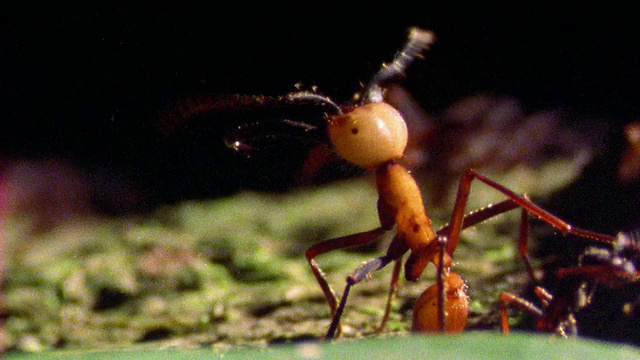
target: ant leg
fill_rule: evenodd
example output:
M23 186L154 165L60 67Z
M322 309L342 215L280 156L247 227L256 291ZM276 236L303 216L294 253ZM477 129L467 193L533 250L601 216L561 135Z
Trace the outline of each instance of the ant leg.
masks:
M505 195L513 202L527 212L532 214L562 232L571 234L582 237L589 238L602 242L611 244L616 242L616 237L597 233L586 230L575 228L561 219L538 206L526 197L517 194L503 186L479 174L471 168L462 174L460 181L453 212L451 218L449 240L447 251L450 255L453 253L457 245L462 228L465 208L468 200L471 184L475 178Z
M444 265L444 258L447 241L446 236L438 236L437 240L440 247L439 256L439 260L437 268L437 281L438 303L438 317L437 321L439 332L446 333L445 324L445 307L446 297L445 288L444 284L446 276L448 275L448 271L445 272Z
M327 333L326 338L330 339L334 337L337 329L339 325L340 319L344 310L349 293L352 286L367 278L371 277L371 274L381 269L394 259L391 258L386 254L382 256L374 259L364 264L347 277L347 281L344 292L333 318L331 324Z
M323 292L324 295L330 307L332 317L335 317L337 306L337 299L333 291L327 281L322 270L315 261L316 257L330 251L336 250L348 247L366 244L375 240L387 230L380 227L372 230L346 236L324 241L313 245L307 250L305 254L314 275Z
M501 329L504 335L509 335L509 329L507 309L508 306L515 306L523 310L532 314L537 317L541 317L544 315L544 311L531 302L524 299L518 296L508 293L504 292L499 295L499 306L501 317ZM537 290L543 288L536 288L536 294L538 294ZM546 291L543 293L548 294Z
M499 203L490 205L486 207L470 213L465 216L461 219L453 218L450 223L441 228L437 232L438 236L451 235L455 224L459 224L460 230L470 227L495 216L512 210L521 206L510 198ZM528 257L528 243L527 239L528 229L528 212L523 207L521 215L521 221L518 248L518 251L525 265L530 278L535 281L533 268ZM449 247L447 251L449 254Z
M396 236L393 240L385 254L363 264L347 277L345 289L335 312L327 334L326 338L330 339L334 337L339 326L341 316L342 316L351 287L360 282L371 277L373 273L385 267L390 262L395 260L400 262L403 256L408 250L406 243ZM396 264L392 277L392 289L390 289L389 301L395 292L393 285L395 283L397 288L397 282L398 274L395 273L400 271L400 266ZM384 314L382 327L386 322L384 317L388 318L388 315ZM388 303L386 308L390 308L390 304Z
M447 244L451 243L449 237L454 222L459 221L461 230L475 225L495 216L510 211L520 206L508 198L500 203L490 205L470 213L460 219L454 219L436 231L438 237L447 236ZM429 263L420 252L413 252L409 257L406 263L405 274L407 279L413 281L417 280L420 275ZM447 247L447 254L450 254L448 245Z
M525 265L528 274L531 281L537 282L538 281L535 276L534 271L529 258L528 253L528 232L529 226L528 213L526 209L522 208L521 214L519 235L518 248L518 252L520 255L521 259ZM524 198L528 200L525 194Z
M391 305L394 298L397 290L399 286L399 275L402 265L402 256L395 261L395 263L390 284L388 296L387 303L383 317L379 326L376 330L376 332L382 332L385 328L390 316L391 309Z
M559 269L557 272L558 277L581 276L586 276L597 283L608 287L613 288L634 282L640 280L640 272L630 268L617 267L614 265L609 264L607 265L583 265L564 268Z

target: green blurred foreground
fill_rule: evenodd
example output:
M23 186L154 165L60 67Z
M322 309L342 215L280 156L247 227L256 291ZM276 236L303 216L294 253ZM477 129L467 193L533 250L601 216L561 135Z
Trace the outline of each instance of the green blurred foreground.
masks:
M251 349L245 348L225 350L175 348L104 351L57 351L46 354L19 354L8 357L13 360L44 359L76 359L80 360L121 359L143 360L148 359L223 359L227 360L242 359L337 359L368 360L374 353L376 358L405 360L416 359L471 359L475 360L494 359L559 359L563 360L580 359L606 359L610 360L637 359L640 355L640 351L636 348L629 346L576 339L564 340L543 335L513 334L507 337L494 333L481 332L450 336L445 335L380 337L358 341L322 342L310 342L287 345L272 346L266 349Z

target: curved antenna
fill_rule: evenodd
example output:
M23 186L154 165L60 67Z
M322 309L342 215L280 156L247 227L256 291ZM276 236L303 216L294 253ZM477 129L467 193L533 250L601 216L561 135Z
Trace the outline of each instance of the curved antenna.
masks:
M195 117L217 113L270 106L278 102L278 98L274 97L259 95L245 95L237 94L217 95L205 94L179 100L176 104L166 111L161 114L157 123L160 129L165 135L169 135L173 133L178 129L191 121Z
M407 41L403 47L395 56L392 62L388 64L383 64L380 70L376 73L363 91L362 103L383 102L383 90L389 83L396 82L405 77L405 72L408 66L417 58L422 58L422 53L429 48L435 42L436 38L432 32L414 27L410 29Z
M314 92L306 91L296 92L287 94L282 98L292 103L302 103L309 102L309 103L321 106L328 106L331 111L326 113L329 115L337 115L342 114L342 110L340 106L327 97Z
M241 111L271 107L274 108L301 104L302 105L306 104L318 106L322 106L327 114L334 115L343 113L339 106L327 97L313 92L305 91L300 91L281 96L276 97L261 95L245 95L237 94L217 95L205 94L179 100L176 104L159 116L158 125L160 129L165 135L169 135L173 133L179 128L188 123L194 118L200 116L226 112Z
M285 139L285 138L314 140L320 143L326 142L326 139L312 138L308 135L315 135L318 131L318 126L308 122L292 120L283 116L279 121L271 121L247 123L228 130L225 139L226 146L236 151L247 153L254 150L258 150L263 145L274 139ZM304 91L290 93L277 98L273 106L282 108L294 106L310 106L317 109L318 114L324 114L324 116L342 114L341 107L327 97L314 92Z
M241 125L228 130L224 140L227 147L237 152L248 153L252 151L259 150L262 146L258 144L261 141L267 143L272 140L276 139L293 138L291 139L302 138L308 134L317 130L316 126L302 122L288 119L283 119L282 121L274 122L255 122Z

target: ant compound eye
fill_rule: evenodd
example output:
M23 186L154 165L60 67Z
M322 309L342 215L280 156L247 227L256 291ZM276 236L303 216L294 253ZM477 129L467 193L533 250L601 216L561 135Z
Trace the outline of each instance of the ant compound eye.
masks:
M357 107L348 113L331 118L328 128L329 137L339 155L352 163L364 168L372 168L390 160L398 158L402 156L407 143L408 133L406 124L399 112L390 105L385 103L371 103Z

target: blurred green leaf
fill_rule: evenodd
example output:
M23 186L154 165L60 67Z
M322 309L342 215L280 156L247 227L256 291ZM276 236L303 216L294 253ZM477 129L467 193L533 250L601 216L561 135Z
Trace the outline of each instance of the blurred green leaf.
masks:
M453 336L442 335L420 336L382 337L356 341L310 342L287 345L272 346L265 349L243 349L217 350L209 348L193 349L157 349L98 351L55 351L37 354L9 354L7 360L22 360L39 359L43 360L66 359L74 360L125 359L129 360L160 359L253 359L263 360L270 359L332 359L369 360L373 358L389 360L430 359L471 359L475 360L492 359L560 359L564 360L579 359L605 359L609 360L636 359L640 358L640 350L631 346L580 339L564 339L552 336L515 333L508 336L490 332L476 332Z

